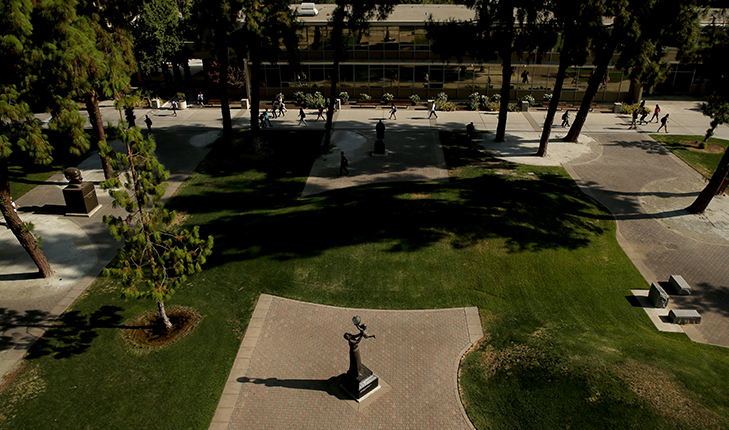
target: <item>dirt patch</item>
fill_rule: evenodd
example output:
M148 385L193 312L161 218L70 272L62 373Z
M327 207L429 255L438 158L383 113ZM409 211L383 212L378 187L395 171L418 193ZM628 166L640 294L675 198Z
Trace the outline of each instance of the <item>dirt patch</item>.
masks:
M169 227L174 227L181 226L185 221L188 217L188 213L185 211L183 211L178 213L176 218L169 224Z
M645 401L663 414L665 418L675 425L706 429L713 428L722 428L720 419L712 412L696 402L687 395L679 384L674 381L666 372L658 368L631 360L614 368L621 378L628 383L632 391Z
M706 148L701 148L701 146L704 142L701 140L687 140L681 142L682 146L683 146L687 149L699 152L708 153L720 153L724 152L725 148L718 144L711 142L706 142Z
M192 332L202 319L202 315L198 312L190 308L182 307L169 307L166 311L168 317L173 325L172 329L167 329L157 311L149 311L135 318L124 323L125 326L133 327L122 332L122 336L127 343L136 350L140 352L144 352L167 346L183 338Z

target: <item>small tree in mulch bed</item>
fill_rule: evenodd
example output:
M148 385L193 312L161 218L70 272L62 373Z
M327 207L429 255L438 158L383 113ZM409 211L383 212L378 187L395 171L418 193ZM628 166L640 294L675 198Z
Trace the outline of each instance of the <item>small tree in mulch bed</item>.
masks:
M104 275L121 279L124 294L131 298L150 298L157 303L160 318L169 331L173 326L165 311L164 301L169 299L180 284L185 281L186 276L201 272L201 266L212 252L213 240L212 236L202 239L196 226L191 230L169 228L169 224L177 217L177 212L163 209L161 199L168 184L162 183L170 176L154 155L156 146L152 138L143 138L139 127L127 128L123 126L112 128L112 133L126 145L126 153L117 153L112 161L116 177L102 182L101 187L108 190L113 199L113 207L123 207L127 212L126 216L104 216L104 222L116 240L125 240L125 246L119 250L117 259L112 266L104 270Z

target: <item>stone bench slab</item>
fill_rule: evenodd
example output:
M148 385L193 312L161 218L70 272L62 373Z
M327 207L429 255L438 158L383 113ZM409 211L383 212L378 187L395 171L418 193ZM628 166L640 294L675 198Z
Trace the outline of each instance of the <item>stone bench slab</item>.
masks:
M660 285L656 283L652 283L650 289L648 298L652 305L657 308L666 308L668 304L669 300L669 296L666 292Z
M673 324L701 324L701 317L698 311L694 310L671 310L669 314L669 318Z
M669 281L670 284L676 294L683 295L689 295L692 293L692 289L690 285L679 275L671 275Z

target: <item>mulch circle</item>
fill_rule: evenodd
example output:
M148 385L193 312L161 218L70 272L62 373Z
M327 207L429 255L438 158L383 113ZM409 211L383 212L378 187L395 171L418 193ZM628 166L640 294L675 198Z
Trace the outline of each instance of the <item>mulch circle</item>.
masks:
M203 318L200 313L190 308L185 307L171 306L165 310L173 326L169 331L165 326L157 310L150 310L128 321L124 325L130 328L122 331L122 336L127 343L137 351L144 352L167 346L183 338L192 332Z
M703 142L702 140L688 140L686 141L682 141L682 145L688 149L699 152L710 153L720 153L724 152L724 147L715 143L711 142L707 142L706 148L702 148L700 147Z

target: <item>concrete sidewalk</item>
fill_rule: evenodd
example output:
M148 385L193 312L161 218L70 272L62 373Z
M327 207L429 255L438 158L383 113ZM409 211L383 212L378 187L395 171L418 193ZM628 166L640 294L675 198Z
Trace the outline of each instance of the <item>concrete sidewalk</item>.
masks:
M698 307L704 298L718 320L729 321L729 307L724 300L729 277L719 278L718 264L708 265L698 261L723 250L724 222L729 213L725 197L716 199L705 216L679 215L655 219L653 212L679 211L686 199L700 189L686 189L683 179L671 182L671 178L691 177L696 188L704 183L672 156L657 155L655 146L649 145L645 134L657 131L655 123L628 131L629 116L591 112L583 132L584 140L577 144L564 144L556 141L564 130L554 129L546 160L534 158L545 111L533 110L527 113L509 112L506 143L481 142L490 150L509 160L528 164L549 163L566 165L587 192L625 192L612 186L616 175L631 178L653 166L661 166L667 173L638 182L629 191L635 198L614 201L599 197L616 215L620 233L626 231L624 214L645 218L654 227L639 239L642 245L629 253L648 281L666 279L665 262L694 253L697 259L684 262L687 278L696 288L690 306ZM67 218L60 213L65 179L59 174L18 200L21 218L36 225L37 233L44 237L44 249L58 276L45 280L36 279L34 266L8 229L0 227L0 316L0 376L12 369L43 330L83 292L115 254L119 244L112 239L101 221L102 215L112 213L108 197L99 192L102 209L90 218ZM316 162L305 194L380 181L423 180L447 180L447 175L438 138L439 130L465 131L465 125L473 121L478 131L494 131L498 120L497 112L438 112L438 119L429 119L426 109L400 109L397 120L385 120L392 157L380 160L368 157L377 121L388 116L387 109L347 109L339 110L335 119L335 144L350 155L352 176L338 177L338 151ZM215 139L222 126L220 109L191 107L174 117L169 109L136 109L137 121L143 125L144 115L150 115L158 146L157 155L171 173L168 198L208 152L205 145ZM704 135L710 121L699 112L699 102L661 101L662 114L670 113L669 132L674 133ZM616 141L639 152L642 162L624 166L619 172L601 164L614 159L611 145ZM291 109L284 118L272 120L275 129L324 128L324 121L314 121L315 110L307 110L309 126L298 125L297 109ZM81 166L85 180L100 181L100 167L92 157ZM232 109L235 128L247 128L247 110ZM663 233L668 232L686 239L691 247L670 248L675 241L665 241ZM102 105L102 114L106 121L116 121L118 114L108 102ZM706 341L729 346L729 340L703 333ZM729 126L719 126L715 137L729 139ZM644 188L644 194L663 197L657 203L638 197ZM653 254L643 249L652 246L665 248L667 253ZM603 154L606 147L611 147L610 158ZM591 170L602 173L591 177Z

